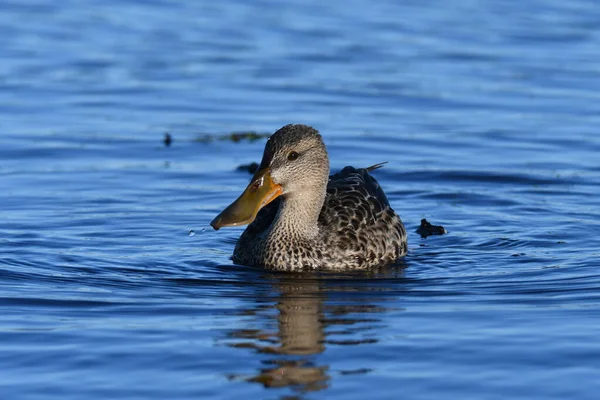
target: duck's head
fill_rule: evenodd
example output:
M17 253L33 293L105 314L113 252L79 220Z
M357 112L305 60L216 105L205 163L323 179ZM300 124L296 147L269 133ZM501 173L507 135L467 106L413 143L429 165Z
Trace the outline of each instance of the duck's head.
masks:
M283 127L274 133L267 141L260 166L254 175L249 185L239 198L225 209L211 222L211 226L217 230L222 227L243 225L251 223L255 218L259 210L279 196L290 197L306 196L325 193L329 174L329 162L325 146L319 132L311 127L304 125L294 125L290 124Z

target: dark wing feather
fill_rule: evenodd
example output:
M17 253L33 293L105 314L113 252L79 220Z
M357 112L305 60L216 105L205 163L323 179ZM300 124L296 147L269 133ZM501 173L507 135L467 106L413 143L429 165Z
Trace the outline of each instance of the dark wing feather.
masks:
M342 225L360 220L362 224L369 225L374 224L389 205L387 198L378 182L368 173L371 168L362 168L358 169L348 166L330 177L325 202L319 219L322 224L327 226L340 221Z
M392 262L406 253L406 233L400 218L390 206L386 196L376 179L368 173L382 165L377 165L372 167L357 169L350 167L346 167L338 173L331 176L327 189L327 195L319 219L319 223L323 241L328 248L338 248L355 258L356 265Z

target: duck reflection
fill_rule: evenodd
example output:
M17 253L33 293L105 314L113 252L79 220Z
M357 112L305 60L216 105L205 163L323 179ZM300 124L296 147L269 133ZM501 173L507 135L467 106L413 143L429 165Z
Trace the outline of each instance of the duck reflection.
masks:
M244 315L257 316L259 326L273 326L273 331L258 329L240 329L231 333L229 337L235 340L228 345L236 348L251 349L264 356L261 360L263 366L256 375L248 377L231 376L231 379L242 379L248 382L259 383L268 388L291 387L300 392L317 391L327 388L331 378L328 365L320 363L318 355L324 352L327 345L358 345L377 342L376 333L380 320L372 316L387 309L369 303L362 290L359 294L356 285L341 284L331 285L331 280L307 279L306 275L297 277L276 275L267 277L274 283L272 285L277 296L274 303L265 304L266 298L257 299L258 306L243 311ZM340 374L367 373L367 369L357 368L352 370L336 371ZM336 296L338 301L325 303L324 297ZM359 317L367 313L369 318Z

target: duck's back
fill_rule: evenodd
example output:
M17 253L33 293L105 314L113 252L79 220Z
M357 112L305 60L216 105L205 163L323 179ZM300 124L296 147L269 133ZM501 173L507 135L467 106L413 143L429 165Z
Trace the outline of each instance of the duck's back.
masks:
M400 218L391 207L384 192L376 180L368 173L379 166L357 169L349 166L331 176L328 184L326 198L319 217L319 229L329 257L333 263L346 264L345 267L356 268L370 268L391 263L405 255L407 250L406 239L406 231Z

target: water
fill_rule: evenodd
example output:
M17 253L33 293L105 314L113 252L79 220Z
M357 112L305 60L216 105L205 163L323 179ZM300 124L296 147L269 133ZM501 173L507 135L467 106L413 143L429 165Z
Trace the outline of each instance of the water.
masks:
M0 397L4 399L323 398L595 399L600 388L600 309L599 236L600 11L592 1L391 2L243 1L204 2L39 0L2 2L0 8ZM212 230L207 223L245 187L250 175L235 168L260 159L264 141L197 140L234 131L271 132L290 122L314 124L324 135L334 169L390 162L375 174L409 230L409 253L402 266L371 274L286 275L233 265L229 258L241 229ZM422 239L414 232L422 217L445 226L449 234ZM162 142L167 131L174 140L169 148Z

